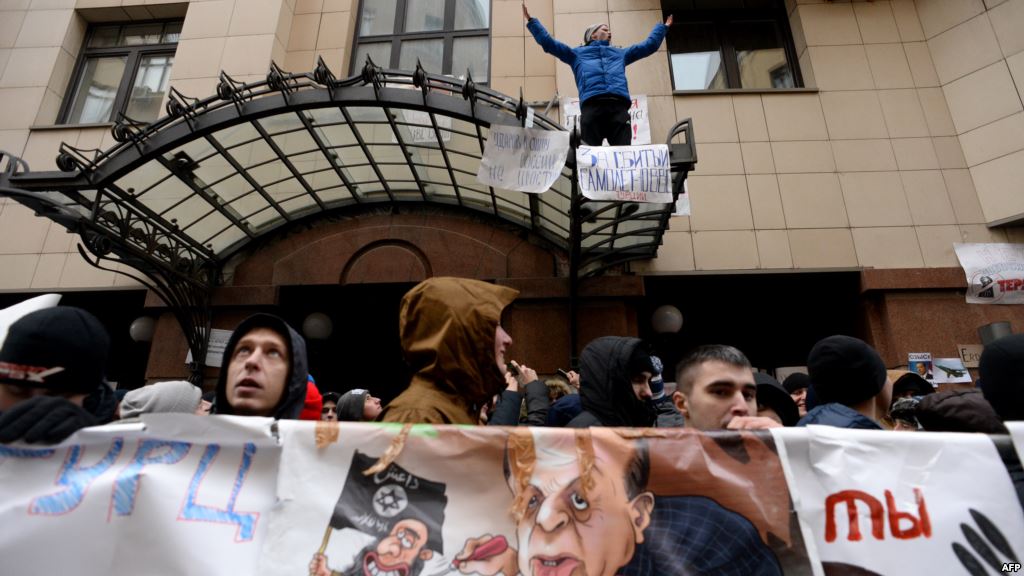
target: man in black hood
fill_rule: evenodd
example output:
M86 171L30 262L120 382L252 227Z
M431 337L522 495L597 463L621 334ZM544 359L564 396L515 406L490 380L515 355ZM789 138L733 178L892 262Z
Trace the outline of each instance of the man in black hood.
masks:
M627 427L650 427L655 425L656 414L649 402L652 397L650 380L655 370L649 353L641 340L636 338L607 336L596 339L586 346L580 358L582 412L567 424L568 427L579 428L594 426Z
M224 360L218 380L213 414L224 414L272 417L278 419L298 419L305 403L308 368L305 341L300 335L279 317L268 314L256 314L242 321L232 334L224 351Z

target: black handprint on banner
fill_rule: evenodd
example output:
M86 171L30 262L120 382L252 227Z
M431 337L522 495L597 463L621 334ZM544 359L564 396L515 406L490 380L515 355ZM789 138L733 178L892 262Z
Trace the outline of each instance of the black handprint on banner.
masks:
M968 572L973 576L986 576L990 574L984 567L985 563L998 574L1004 573L1007 563L1018 563L1017 557L1006 538L991 520L983 514L973 509L969 509L970 514L980 530L981 534L971 525L961 523L960 527L973 553L969 549L958 542L952 544L953 551ZM997 552L1002 555L1004 560L1000 560Z

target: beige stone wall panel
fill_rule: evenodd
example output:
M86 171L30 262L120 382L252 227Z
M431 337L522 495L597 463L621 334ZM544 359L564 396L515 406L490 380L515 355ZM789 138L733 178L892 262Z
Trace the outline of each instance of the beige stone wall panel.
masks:
M761 174L771 174L775 172L775 167L770 143L766 142L750 142L741 144L741 150L745 172L752 175Z
M832 149L831 143L827 141L796 141L792 142L772 142L771 147L776 170L779 174L798 173L832 172L836 170L835 158Z
M822 90L867 90L875 88L864 45L844 45L842 46L812 46L808 48L817 87Z
M844 45L861 44L862 40L854 10L850 3L837 3L802 5L797 8L805 37L808 46Z
M895 172L858 172L839 174L847 213L851 227L909 226L913 223L899 173Z
M846 228L838 229L814 229L796 230L792 229L788 231L793 262L794 267L800 269L827 269L853 267L858 266L857 255L850 230Z
M880 89L899 88L913 88L915 84L902 43L893 44L878 44L866 45L865 49L875 86Z
M677 96L675 100L676 116L680 118L690 117L694 119L695 129L700 129L697 133L698 145L707 142L735 142L739 140L737 131L736 114L733 107L733 99L728 95L710 95L706 96L689 95L685 96Z
M991 122L1021 111L1022 107L1021 99L1017 93L1006 63L1001 61L942 87L957 134L962 134Z
M875 2L862 2L854 3L853 7L862 40L866 44L874 44L896 42L901 41L897 25L890 2L884 1Z
M827 140L829 136L818 94L765 94L761 97L769 135L772 141L811 140Z
M697 270L750 270L759 268L759 263L755 233L751 229L742 231L699 231L693 232L693 239L695 266Z
M821 94L821 103L828 129L829 136L834 140L883 138L888 135L878 95L875 91L843 91L841 92L825 92Z
M958 223L964 224L983 223L985 219L971 173L966 169L954 169L952 170L942 170L944 180Z
M735 116L735 121L740 141L767 141L769 137L764 111L760 95L737 95L732 97Z
M922 171L903 171L900 175L914 225L920 226L931 225L952 225L957 223L956 217L946 189L945 182L941 172L937 170L924 170Z
M1024 50L1024 7L1024 0L1007 0L989 12L990 20L1004 57L1010 57Z
M915 87L932 87L940 85L937 73L935 69L928 44L924 42L915 42L911 43L905 43L903 46Z
M836 163L836 169L841 172L882 171L897 170L897 165L890 141L886 139L872 139L868 140L837 140L832 142L832 147Z
M987 14L980 15L930 39L928 43L936 70L941 83L945 84L999 61L1003 57Z
M747 175L747 184L754 227L759 230L768 229L786 229L786 224L778 182L776 175Z
M838 177L835 173L822 173L820 174L779 174L778 179L786 224L790 229L807 228L847 228L849 224L842 192Z
M861 266L879 268L919 268L925 266L915 230L909 227L881 227L879 228L853 228L852 232L858 260Z
M952 225L940 225L938 226L920 226L915 228L920 246L925 267L959 267L959 262L954 251L954 243L963 242L959 227Z
M931 38L964 22L982 13L986 8L981 0L916 0L915 4L922 28L927 38Z
M789 236L787 230L757 230L756 235L759 261L761 269L784 269L793 267L793 261L789 241Z
M970 170L986 222L993 222L1024 214L1024 196L1021 192L1021 184L1024 180L1024 150L1022 150L973 167Z
M895 139L891 140L899 170L926 170L939 169L939 163L931 138L908 138L906 139Z
M919 19L917 13L917 9L913 0L892 0L891 5L894 17L901 41L906 42L915 42L925 40L925 36Z
M695 176L689 178L688 186L692 210L691 224L692 230L749 230L753 228L753 223L745 176Z
M926 137L931 134L916 90L885 90L877 92L882 109L889 136L895 138L918 137Z
M968 166L972 167L983 163L1020 150L1024 150L1024 113L1018 113L962 134L960 138L964 157Z

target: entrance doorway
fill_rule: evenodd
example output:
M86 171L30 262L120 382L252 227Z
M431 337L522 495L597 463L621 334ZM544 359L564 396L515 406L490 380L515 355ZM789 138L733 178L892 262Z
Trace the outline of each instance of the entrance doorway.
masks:
M283 287L280 294L280 309L289 324L301 331L304 319L315 311L327 315L332 321L333 331L326 340L307 339L310 370L321 392L334 391L341 393L356 388L368 389L374 396L379 396L385 404L400 393L408 384L411 374L403 358L399 337L399 310L402 296L416 284L410 283L390 284L353 284L341 286L305 286Z

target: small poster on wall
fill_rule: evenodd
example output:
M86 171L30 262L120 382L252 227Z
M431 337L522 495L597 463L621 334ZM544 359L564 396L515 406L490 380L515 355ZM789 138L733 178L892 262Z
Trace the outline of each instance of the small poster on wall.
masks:
M908 370L916 373L930 382L934 382L932 357L930 353L910 353L908 357Z

